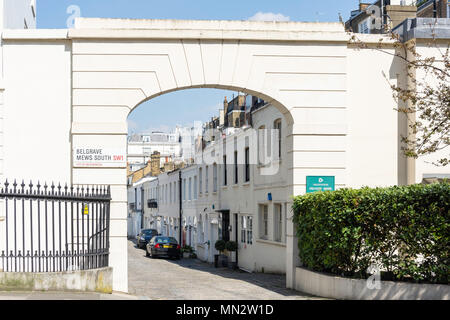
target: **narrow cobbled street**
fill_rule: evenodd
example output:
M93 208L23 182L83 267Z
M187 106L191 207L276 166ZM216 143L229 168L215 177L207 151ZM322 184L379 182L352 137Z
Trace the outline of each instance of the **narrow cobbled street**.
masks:
M317 298L291 290L285 288L285 276L236 271L226 268L215 268L211 265L195 259L170 260L161 258L155 259L147 258L143 249L136 248L133 242L128 241L128 265L129 293L144 298L152 299L201 300L214 300L219 299L227 300L254 299L261 300L280 299L301 300Z

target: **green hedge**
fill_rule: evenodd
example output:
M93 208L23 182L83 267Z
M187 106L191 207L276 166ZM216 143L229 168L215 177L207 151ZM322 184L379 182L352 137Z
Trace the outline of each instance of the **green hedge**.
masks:
M449 283L450 268L449 264L450 230L449 212L450 206L450 182L440 184L422 185L382 188L342 189L332 192L319 192L296 197L293 204L294 216L297 232L300 258L304 266L313 270L347 276L366 278L368 267L376 263L382 271L382 280L391 280L440 283ZM423 257L419 262L416 257Z

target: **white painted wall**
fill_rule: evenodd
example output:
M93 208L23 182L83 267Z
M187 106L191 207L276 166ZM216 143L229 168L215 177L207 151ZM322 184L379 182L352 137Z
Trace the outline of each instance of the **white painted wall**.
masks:
M415 162L416 168L415 173L415 179L416 183L420 183L423 181L424 175L428 175L439 176L450 175L450 166L443 167L441 166L437 166L433 164L438 160L445 157L450 159L450 151L448 147L437 152L432 154L419 157ZM444 53L448 45L444 43L439 43L435 46L430 46L425 42L419 42L417 48L417 52L424 57L436 57L438 60L442 53ZM428 75L426 76L423 69L419 69L416 74L418 81L425 81L425 83L429 83L430 85L437 84L437 81Z
M254 129L264 125L267 130L273 130L274 120L282 119L282 160L272 164L275 170L268 172L269 166L257 166L257 150L252 148L257 147L257 134L252 128L242 129L210 144L196 157L198 166L201 170L203 185L197 204L197 221L201 221L205 229L212 232L207 232L203 238L203 243L209 241L210 247L199 241L197 245L198 256L206 261L213 262L216 251L213 246L218 237L216 224L210 224L218 218L217 210L229 210L231 228L230 239L238 242L239 267L251 271L260 271L276 273L286 273L286 210L289 205L292 190L287 178L288 170L287 164L288 150L286 144L286 140L288 132L286 120L283 115L276 107L269 105L253 113ZM283 225L281 229L281 241L276 241L274 234L274 203L281 204ZM267 239L261 239L260 234L261 230L259 208L260 204L268 205L268 227L269 233ZM243 238L241 221L242 217L251 217L253 222L251 241ZM250 147L250 181L245 181L245 167L244 152L246 147ZM217 191L213 192L213 163L218 164L218 186ZM234 179L235 172L234 157L234 151L238 151L238 183ZM227 183L225 186L223 158L225 154L227 158ZM206 170L209 170L208 193L206 193ZM278 141L273 140L277 148L272 147L278 160ZM235 214L238 218L238 234L236 239ZM273 201L268 201L268 193L272 193Z
M183 226L185 234L185 238L186 244L191 245L193 248L197 242L197 234L194 228L197 220L198 204L197 206L198 194L198 167L195 165L188 167L181 170L182 174L182 179L186 181L186 197L182 202Z
M398 126L399 113L394 110L397 102L393 99L391 89L383 74L392 82L396 83L398 74L403 73L392 59L392 50L386 49L387 53L383 53L373 49L361 50L349 48L347 62L347 86L348 90L347 101L348 110L345 115L348 133L347 140L343 136L338 143L331 147L333 151L342 150L347 150L345 158L341 165L341 182L336 182L341 186L346 185L357 188L364 186L389 186L406 183L406 177L399 172L398 153L399 146L397 138L400 134ZM332 140L328 141L332 146Z
M215 243L218 238L218 213L216 210L222 209L220 202L220 181L219 177L220 171L220 166L217 167L218 174L217 191L214 193L213 168L214 163L219 164L219 154L217 154L217 159L211 156L217 149L216 143L212 142L202 152L195 154L195 163L198 164L199 180L199 186L198 199L196 205L198 213L197 216L198 221L202 221L201 225L197 229L197 255L201 260L213 263L214 261L214 255L218 253L215 247ZM204 236L199 236L201 232Z
M144 227L146 228L157 229L160 234L162 232L161 223L161 218L159 221L157 217L159 213L159 179L156 177L151 177L143 184L144 192ZM158 204L158 208L148 208L148 200L156 200Z
M4 80L5 88L3 100L4 104L3 113L4 125L2 129L4 137L4 154L3 169L5 173L4 177L10 179L56 182L71 183L71 138L70 134L71 124L71 43L67 41L32 41L28 42L12 41L5 41L3 45L4 63Z
M175 171L168 173L164 173L158 176L158 192L157 190L158 198L158 215L164 217L160 221L166 221L165 226L161 225L161 234L174 237L179 241L179 192L178 188L179 184L179 171Z
M147 204L148 185L157 178L153 177L146 177L133 184L129 186L127 191L128 207L128 238L134 238L140 231L140 230L149 227L145 223L145 212ZM144 213L144 221L142 221L142 216Z

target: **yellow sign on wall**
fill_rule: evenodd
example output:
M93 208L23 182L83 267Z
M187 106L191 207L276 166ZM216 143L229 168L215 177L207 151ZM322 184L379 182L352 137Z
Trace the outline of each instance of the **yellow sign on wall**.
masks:
M84 215L88 215L89 213L89 209L88 204L85 204L84 207L83 211Z

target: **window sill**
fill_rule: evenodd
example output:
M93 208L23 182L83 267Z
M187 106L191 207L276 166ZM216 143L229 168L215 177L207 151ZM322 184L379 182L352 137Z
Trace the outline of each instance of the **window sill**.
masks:
M221 187L223 191L224 190L228 189L228 187L229 186L225 185Z
M286 244L282 242L272 241L273 240L260 239L256 239L256 242L266 244L277 246L284 247L286 247Z
M243 183L242 186L250 186L250 181Z
M239 184L233 184L232 187L234 188L238 188L239 186Z

